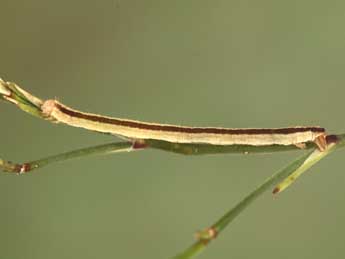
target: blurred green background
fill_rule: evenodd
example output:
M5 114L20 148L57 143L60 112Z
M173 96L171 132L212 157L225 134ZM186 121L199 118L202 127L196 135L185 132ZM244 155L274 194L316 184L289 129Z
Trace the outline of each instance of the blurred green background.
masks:
M82 110L114 116L150 121L198 126L258 127L279 127L295 125L321 125L333 133L345 132L343 116L345 43L344 22L345 1L120 1L42 1L16 1L2 0L1 5L0 30L1 78L15 82L42 98L57 98L66 104ZM194 232L211 224L262 181L302 152L295 152L254 156L226 155L191 157L150 150L149 151L83 159L53 165L22 177L1 174L0 186L0 259L103 258L169 258L192 243ZM276 197L267 193L242 214L199 258L341 258L345 255L344 238L345 222L343 152L336 152L316 166L287 191ZM29 116L10 105L1 102L1 142L0 157L16 161L25 161L82 147L114 141L115 138L61 125L54 125Z

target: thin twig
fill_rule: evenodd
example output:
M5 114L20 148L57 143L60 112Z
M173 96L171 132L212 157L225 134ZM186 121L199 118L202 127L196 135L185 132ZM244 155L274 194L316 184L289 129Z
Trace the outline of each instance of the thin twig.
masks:
M93 155L108 154L118 152L116 153L125 152L129 152L135 150L139 150L133 148L133 143L129 142L120 142L116 143L113 143L95 146L76 150L47 157L38 160L26 162L20 164L14 163L0 159L0 169L6 172L16 173L21 174L37 169L50 164L67 160Z
M187 259L194 258L204 250L212 240L214 240L230 223L254 201L267 190L278 184L284 179L288 179L292 175L296 174L300 175L316 163L337 149L345 146L345 135L333 135L328 138L328 147L325 151L321 152L317 149L308 152L287 166L270 177L263 183L225 214L210 227L202 231L197 234L198 240L193 244L181 253L174 257L176 259ZM277 193L282 190L274 189L273 193Z

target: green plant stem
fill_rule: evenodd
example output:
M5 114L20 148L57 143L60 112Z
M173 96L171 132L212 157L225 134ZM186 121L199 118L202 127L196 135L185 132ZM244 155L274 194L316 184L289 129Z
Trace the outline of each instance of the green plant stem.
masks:
M302 149L294 145L285 145L287 146L279 145L258 146L242 145L221 145L199 144L173 143L165 141L157 140L153 140L145 140L149 147L152 148L175 153L187 155L198 155L221 154L245 154L243 155L252 154L265 154L278 152L291 151L301 150ZM317 146L311 142L306 144L305 149L311 149Z
M37 169L50 164L67 160L93 155L107 154L111 153L120 152L126 152L133 151L132 144L131 142L119 142L117 143L113 143L84 148L72 151L51 156L37 160L28 162L21 164L17 164L7 161L0 159L0 169L7 172L20 173L25 173L32 170Z
M227 226L233 220L246 208L257 198L264 192L271 187L272 187L286 177L292 172L298 168L308 157L312 152L308 152L282 170L279 171L275 174L269 178L261 185L252 192L241 201L233 208L224 215L216 222L209 228L216 230L217 237ZM211 240L216 237L210 237L206 243L204 239L197 240L194 244L178 255L174 258L183 259L192 258L196 256L205 249Z
M337 143L331 143L327 149L322 152L315 150L310 151L291 163L287 166L270 177L263 183L225 214L210 227L203 231L198 235L203 237L200 238L193 244L181 253L174 257L176 259L185 259L194 258L204 250L210 242L214 239L242 212L263 193L274 186L293 173L298 172L301 174L307 170L316 163L334 151L345 146L345 135L337 135ZM212 233L212 235L208 235L208 233Z

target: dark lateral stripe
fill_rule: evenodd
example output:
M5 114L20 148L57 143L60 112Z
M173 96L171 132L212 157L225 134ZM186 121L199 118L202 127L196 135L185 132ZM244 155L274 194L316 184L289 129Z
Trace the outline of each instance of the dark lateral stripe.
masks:
M199 127L189 127L169 125L148 124L144 122L138 122L105 117L100 116L96 115L86 114L73 110L71 110L57 103L57 108L62 112L70 116L92 121L134 128L151 130L162 131L176 132L187 133L201 133L224 134L246 134L250 135L255 134L286 134L302 132L311 131L317 133L324 133L326 129L319 127L301 127L281 128L271 129L267 128L257 129L253 128L243 129L219 128L215 128L209 127L205 128Z

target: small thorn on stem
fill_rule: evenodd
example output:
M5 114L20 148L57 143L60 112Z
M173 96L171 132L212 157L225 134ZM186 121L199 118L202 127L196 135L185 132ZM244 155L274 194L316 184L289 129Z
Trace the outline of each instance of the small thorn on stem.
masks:
M279 187L275 187L272 192L274 194L276 194L280 192L280 188Z
M23 174L31 170L31 165L29 163L26 163L19 165L18 170L18 174L20 174L18 175Z
M135 140L133 143L132 148L135 149L143 149L148 147L148 145L144 140L138 139L140 140Z
M205 244L209 243L209 242L217 237L218 233L216 229L212 227L206 229L205 230L199 231L195 234L196 239L205 243Z

